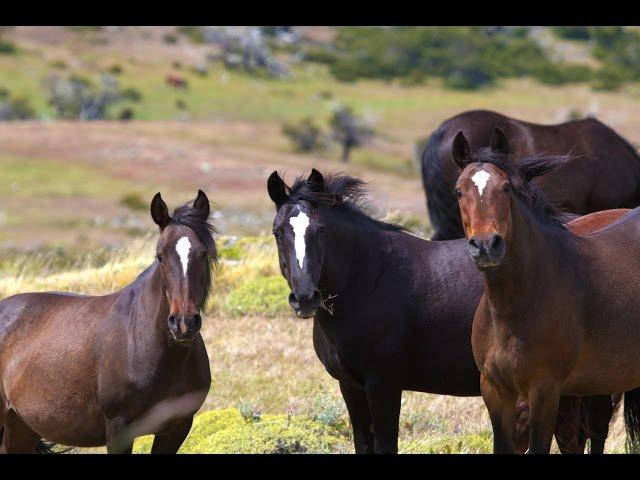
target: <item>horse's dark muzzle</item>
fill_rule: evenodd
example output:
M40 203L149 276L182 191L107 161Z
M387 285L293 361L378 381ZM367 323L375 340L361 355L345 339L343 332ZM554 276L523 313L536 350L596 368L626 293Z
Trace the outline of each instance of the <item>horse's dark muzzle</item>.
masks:
M303 294L297 295L292 292L289 296L289 304L295 312L298 318L310 318L314 316L321 304L321 293L316 289L310 294Z
M470 254L479 269L489 269L499 266L502 262L505 252L505 243L503 237L497 234L493 234L486 238L482 238L475 236L469 238L467 247Z
M196 313L192 315L169 315L168 320L168 325L174 339L178 341L193 341L196 337L202 325L202 320L201 315Z

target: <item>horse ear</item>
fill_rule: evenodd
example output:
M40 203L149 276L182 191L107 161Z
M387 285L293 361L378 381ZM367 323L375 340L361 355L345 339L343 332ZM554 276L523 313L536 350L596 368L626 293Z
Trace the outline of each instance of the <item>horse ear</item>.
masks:
M165 228L171 220L166 203L162 199L159 191L153 198L150 207L151 215L155 223L159 226L161 230Z
M202 190L198 190L198 194L197 197L193 203L193 208L201 211L206 214L207 219L209 217L210 209L210 203L206 195Z
M470 145L461 130L454 139L452 146L452 157L457 166L462 170L471 162Z
M320 192L324 189L324 179L322 174L317 170L313 168L307 180L310 185L310 188L315 191Z
M495 127L495 129L491 139L490 147L493 152L505 155L509 153L509 141L507 136L505 132L499 127Z
M286 185L282 179L278 174L276 170L268 177L267 187L269 195L272 200L276 205L277 209L284 203L288 200L288 196L286 193Z

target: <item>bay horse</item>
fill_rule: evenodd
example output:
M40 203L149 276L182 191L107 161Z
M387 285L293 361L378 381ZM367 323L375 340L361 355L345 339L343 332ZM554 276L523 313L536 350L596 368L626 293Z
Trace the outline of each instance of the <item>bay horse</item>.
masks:
M470 143L472 153L483 147L488 147L495 125L508 134L510 151L514 154L506 160L516 162L521 158L542 152L547 155L572 154L571 158L549 174L534 181L541 189L557 202L560 208L566 211L581 215L602 210L620 208L633 208L640 205L640 157L632 146L613 130L593 117L554 125L543 125L525 122L495 112L483 110L474 110L462 113L446 120L433 132L421 155L421 164L423 184L427 199L428 214L435 230L432 239L437 240L451 239L464 237L458 204L452 193L459 173L451 158L452 143L455 135L461 130Z
M205 194L200 190L192 206L186 204L176 209L171 216L160 194L156 194L151 203L151 216L160 229L155 261L131 283L119 291L105 296L90 296L56 292L28 293L8 297L0 302L0 425L3 429L1 451L9 453L32 453L42 438L60 444L81 447L107 446L109 453L131 453L133 440L121 442L128 427L158 404L190 394L198 397L195 407L143 434L155 434L151 453L175 453L190 431L193 416L203 403L211 383L208 355L200 333L201 313L210 292L212 269L217 257L213 226L208 221L210 206Z
M402 227L372 218L362 209L366 186L361 180L343 175L324 176L314 168L308 178L298 178L290 188L275 171L267 180L268 193L276 208L273 231L277 245L280 269L290 288L289 303L299 318L313 318L313 345L318 357L329 374L337 379L350 416L356 453L397 453L398 429L402 390L408 390L458 396L480 396L479 374L471 349L471 323L482 292L482 279L467 252L465 239L432 242L415 237ZM566 399L563 417L558 420L557 437L562 452L583 453L586 438L578 434L577 410L571 399ZM586 411L593 452L604 448L612 407L608 396L595 401L603 408ZM589 221L582 220L584 229Z
M473 320L472 350L481 375L482 395L492 421L495 453L514 452L514 431L518 416L517 405L523 398L529 406L529 453L549 453L560 399L564 395L602 395L625 392L624 409L628 447L635 449L640 438L640 393L640 364L636 361L640 343L640 284L633 279L640 270L640 208L635 209L601 230L584 236L574 235L563 223L561 213L530 180L566 162L566 157L528 157L512 163L505 134L497 127L490 146L473 154L463 132L458 133L453 143L452 157L461 172L454 191L459 203L469 254L482 275L484 291Z

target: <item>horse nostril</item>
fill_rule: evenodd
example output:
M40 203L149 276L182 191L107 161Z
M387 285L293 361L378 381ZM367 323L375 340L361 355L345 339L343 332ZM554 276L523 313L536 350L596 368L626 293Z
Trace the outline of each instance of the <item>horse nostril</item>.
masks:
M477 255L480 251L480 245L478 241L474 238L470 238L468 242L468 248L469 252L473 255Z
M193 318L194 318L194 322L193 327L194 330L199 330L201 327L202 323L202 319L200 314L195 314Z
M171 325L175 325L176 320L176 316L172 315L169 315L168 320Z
M490 243L490 250L495 253L499 251L502 248L503 244L503 239L500 235L496 234L492 236Z

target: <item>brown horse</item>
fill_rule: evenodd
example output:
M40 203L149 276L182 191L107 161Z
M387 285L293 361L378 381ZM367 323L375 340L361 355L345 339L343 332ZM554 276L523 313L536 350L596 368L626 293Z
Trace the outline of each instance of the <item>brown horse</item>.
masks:
M454 139L452 157L462 171L455 188L470 255L483 276L484 292L473 321L472 334L473 354L481 374L481 392L492 422L495 452L513 452L518 402L524 398L530 409L529 453L545 453L549 450L561 395L600 395L626 392L624 405L628 439L634 447L640 433L640 396L630 391L640 386L640 365L637 361L637 350L640 345L640 284L633 279L640 269L640 207L603 229L582 238L567 230L558 211L530 181L566 161L564 157L536 157L523 159L516 164L510 160L505 134L497 128L490 146L472 155L469 144L461 131Z
M488 146L495 126L501 127L509 136L509 144L512 154L506 161L513 161L542 152L546 155L573 154L572 158L547 175L533 181L566 211L581 215L606 209L633 208L640 205L640 158L633 147L613 130L594 118L572 121L556 125L542 125L525 122L490 111L477 110L462 113L444 121L431 136L421 156L422 175L429 215L435 230L432 240L444 240L464 237L458 204L452 192L460 172L451 160L451 150L454 137L461 130L469 141L472 153L483 147Z
M133 440L127 436L128 428L156 406L191 394L198 397L193 408L140 434L155 434L152 453L175 453L189 432L193 415L203 403L210 386L209 362L204 343L199 333L201 322L200 313L207 299L211 283L211 268L217 257L212 225L208 221L210 207L206 195L200 190L193 206L185 205L175 210L171 217L159 192L151 203L151 216L160 228L156 259L134 282L115 293L103 296L88 296L51 292L14 295L0 302L0 425L3 429L2 452L32 453L41 438L66 445L84 447L107 445L109 452L131 452Z

